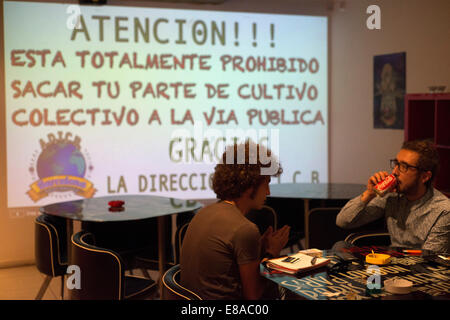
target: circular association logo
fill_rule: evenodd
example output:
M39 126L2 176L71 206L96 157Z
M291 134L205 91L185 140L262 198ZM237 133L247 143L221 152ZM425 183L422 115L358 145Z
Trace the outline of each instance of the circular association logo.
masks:
M60 198L67 198L75 194L86 198L90 198L95 194L96 190L91 182L87 179L93 168L86 159L89 159L89 155L86 151L82 154L81 149L81 139L76 135L73 139L71 133L58 132L57 134L48 134L48 141L40 139L41 150L34 153L29 170L32 176L34 181L27 192L31 199L35 202L50 195Z

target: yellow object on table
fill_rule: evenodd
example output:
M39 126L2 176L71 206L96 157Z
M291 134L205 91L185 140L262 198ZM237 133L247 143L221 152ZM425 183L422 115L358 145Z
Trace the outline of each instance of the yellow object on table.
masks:
M372 251L372 254L368 254L366 257L366 262L370 264L381 265L387 264L390 262L391 258L391 256L386 254L377 254Z

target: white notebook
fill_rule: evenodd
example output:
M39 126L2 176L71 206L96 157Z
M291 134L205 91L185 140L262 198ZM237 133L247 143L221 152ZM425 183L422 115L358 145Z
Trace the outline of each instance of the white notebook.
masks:
M283 257L269 260L266 265L268 268L278 270L286 273L293 274L300 272L308 271L313 269L322 267L327 265L330 261L330 259L313 257L299 252L298 253Z

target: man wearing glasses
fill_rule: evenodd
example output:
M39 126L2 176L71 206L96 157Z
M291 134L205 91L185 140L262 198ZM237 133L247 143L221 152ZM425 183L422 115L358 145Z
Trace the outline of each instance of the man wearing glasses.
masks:
M355 228L376 220L384 216L390 236L392 246L430 250L439 253L450 253L450 200L440 192L432 187L432 183L437 173L439 162L438 154L432 142L428 140L405 141L396 158L390 161L392 173L396 178L397 182L393 189L383 197L378 197L374 191L374 186L390 174L384 170L376 173L368 179L367 188L363 194L349 201L337 216L336 223L340 228Z

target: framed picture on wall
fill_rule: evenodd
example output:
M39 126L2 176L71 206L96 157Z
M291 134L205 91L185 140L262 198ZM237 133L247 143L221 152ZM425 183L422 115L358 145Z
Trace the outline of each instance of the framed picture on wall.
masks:
M373 113L374 117L374 128L399 129L404 129L404 98L406 90L406 52L398 53L374 56L374 109Z

